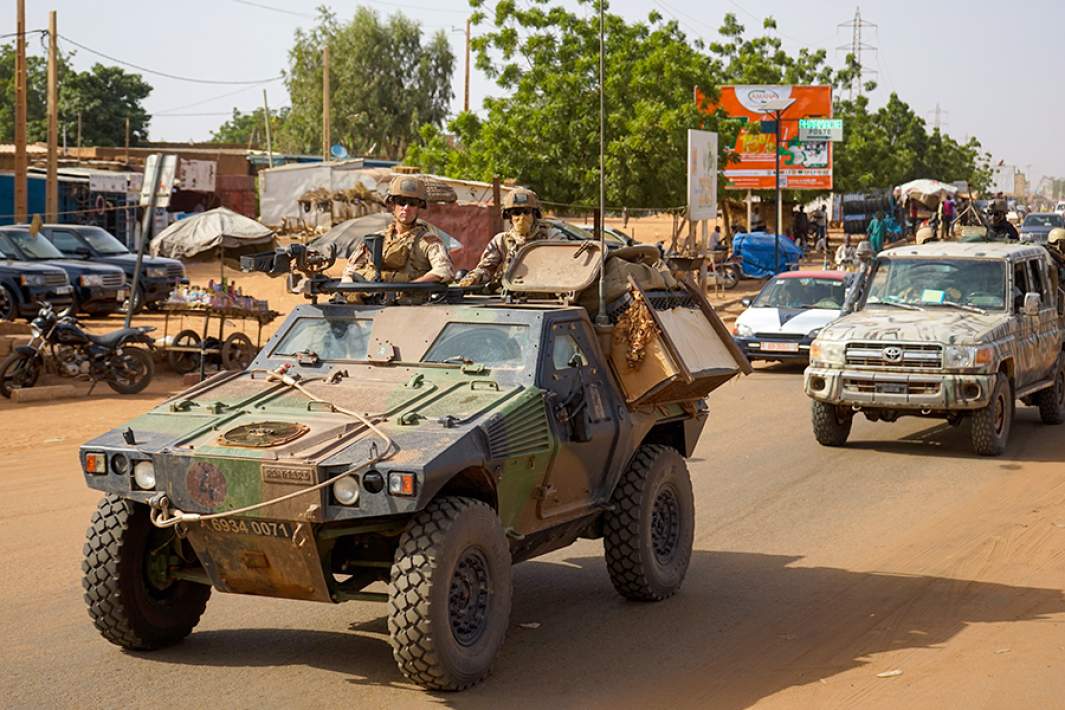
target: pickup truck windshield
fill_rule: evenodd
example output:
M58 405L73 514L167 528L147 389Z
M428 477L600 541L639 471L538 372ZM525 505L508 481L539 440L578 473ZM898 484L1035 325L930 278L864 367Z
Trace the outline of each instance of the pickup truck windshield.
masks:
M845 293L844 284L841 280L822 278L801 278L790 277L775 279L763 288L751 307L762 308L809 309L842 309Z
M1004 262L990 259L923 259L892 258L878 260L865 306L874 306L879 303L902 304L921 307L954 307L958 304L993 311L1004 311L1006 303L1006 279Z

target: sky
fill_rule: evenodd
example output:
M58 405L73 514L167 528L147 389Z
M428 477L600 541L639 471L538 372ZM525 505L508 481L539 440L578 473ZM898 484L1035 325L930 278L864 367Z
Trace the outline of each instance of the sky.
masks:
M1065 116L1065 90L1059 88L1056 68L1065 18L1065 4L1057 0L1028 0L1017 6L984 0L960 3L935 0L867 0L861 3L862 19L877 26L864 28L863 42L878 49L862 57L880 87L869 96L875 108L895 91L931 124L938 104L942 128L960 140L975 135L996 160L1015 165L1036 181L1043 175L1065 175L1065 141L1061 118ZM401 11L421 22L426 31L444 30L456 55L453 110L462 109L464 21L470 11L465 0L368 0L357 2L312 0L27 0L27 29L47 28L48 10L57 10L59 34L96 51L151 70L204 81L260 81L280 76L296 29L313 25L316 6L327 4L342 19L352 16L359 3L386 15ZM712 42L726 12L731 12L755 35L766 15L775 18L786 49L825 48L837 67L845 54L835 48L852 42L851 29L837 26L854 20L855 3L780 0L614 0L609 9L632 19L644 18L652 10L678 21L685 33ZM203 140L237 108L248 112L261 105L264 87L272 109L289 104L282 80L245 85L186 82L142 72L155 89L144 105L152 115L151 140ZM479 108L484 97L502 93L491 81L472 69L471 107ZM15 0L1 0L0 35L15 31ZM63 50L76 50L73 66L81 70L105 59L63 41ZM45 55L37 36L29 37L30 53Z

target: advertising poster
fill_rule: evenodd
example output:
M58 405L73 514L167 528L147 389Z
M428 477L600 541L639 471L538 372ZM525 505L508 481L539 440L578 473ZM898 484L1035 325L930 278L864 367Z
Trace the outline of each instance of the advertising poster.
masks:
M717 177L718 135L713 132L688 129L688 170L687 183L689 218L693 221L715 219L717 211Z
M787 189L832 190L832 143L824 141L805 142L799 141L799 118L832 118L832 90L830 86L747 85L721 86L719 103L715 104L696 88L695 97L698 106L709 112L720 108L731 117L747 119L748 126L740 130L734 150L739 159L725 166L726 189L755 190L772 190L775 186L775 159L774 152L775 134L771 131L760 132L760 121L773 121L774 115L762 110L766 102L784 99L795 100L784 113L781 125L780 152L781 187Z

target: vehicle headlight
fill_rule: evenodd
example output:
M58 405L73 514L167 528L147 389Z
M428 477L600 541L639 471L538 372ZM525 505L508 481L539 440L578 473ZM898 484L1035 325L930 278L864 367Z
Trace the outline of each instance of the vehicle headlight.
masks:
M841 366L845 365L846 359L846 343L842 341L827 341L818 339L811 344L810 351L810 359L812 363L833 366Z
M359 496L359 486L358 482L354 476L344 476L335 481L332 486L334 497L340 504L350 506L358 502Z
M139 461L134 465L133 472L134 481L138 487L144 490L153 490L156 485L156 477L153 463L150 461Z
M147 267L146 270L146 275L151 278L166 278L168 275L168 269L165 267Z
M818 328L808 332L807 336L811 341L816 339L819 335L822 329L823 328Z
M943 367L947 369L968 369L988 365L993 362L994 351L992 347L986 346L973 346L949 345L944 348L943 355Z
M754 332L753 328L745 324L737 322L736 327L736 335L744 337L752 336Z
M39 274L30 274L28 275L20 275L20 282L22 286L42 286L46 285L46 276Z
M84 275L80 277L79 281L82 286L88 287L92 287L94 286L99 287L104 285L104 276L99 274L92 274L88 275Z
M40 328L35 323L31 323L30 327L31 333L34 338L38 338L42 336L42 332Z

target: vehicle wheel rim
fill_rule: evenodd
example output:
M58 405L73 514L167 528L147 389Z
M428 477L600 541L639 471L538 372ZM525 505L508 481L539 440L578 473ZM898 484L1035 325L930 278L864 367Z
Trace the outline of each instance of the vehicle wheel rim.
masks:
M115 381L120 384L125 385L131 385L137 382L145 375L147 368L140 359L128 354L120 355L119 361L115 370Z
M487 560L479 549L471 547L462 554L452 576L448 600L449 619L453 636L460 645L468 647L474 645L483 635L487 629L490 600L491 579Z
M14 365L4 378L5 384L8 389L20 389L28 386L33 382L35 374L35 367L27 360L21 360Z
M1001 434L1003 430L1005 422L1005 414L1006 406L1003 398L1001 395L996 398L995 403L994 420L995 430L997 434Z
M670 562L675 553L680 534L680 507L675 493L671 487L666 487L658 493L652 507L651 522L651 535L652 547L657 561L661 564L666 564Z

